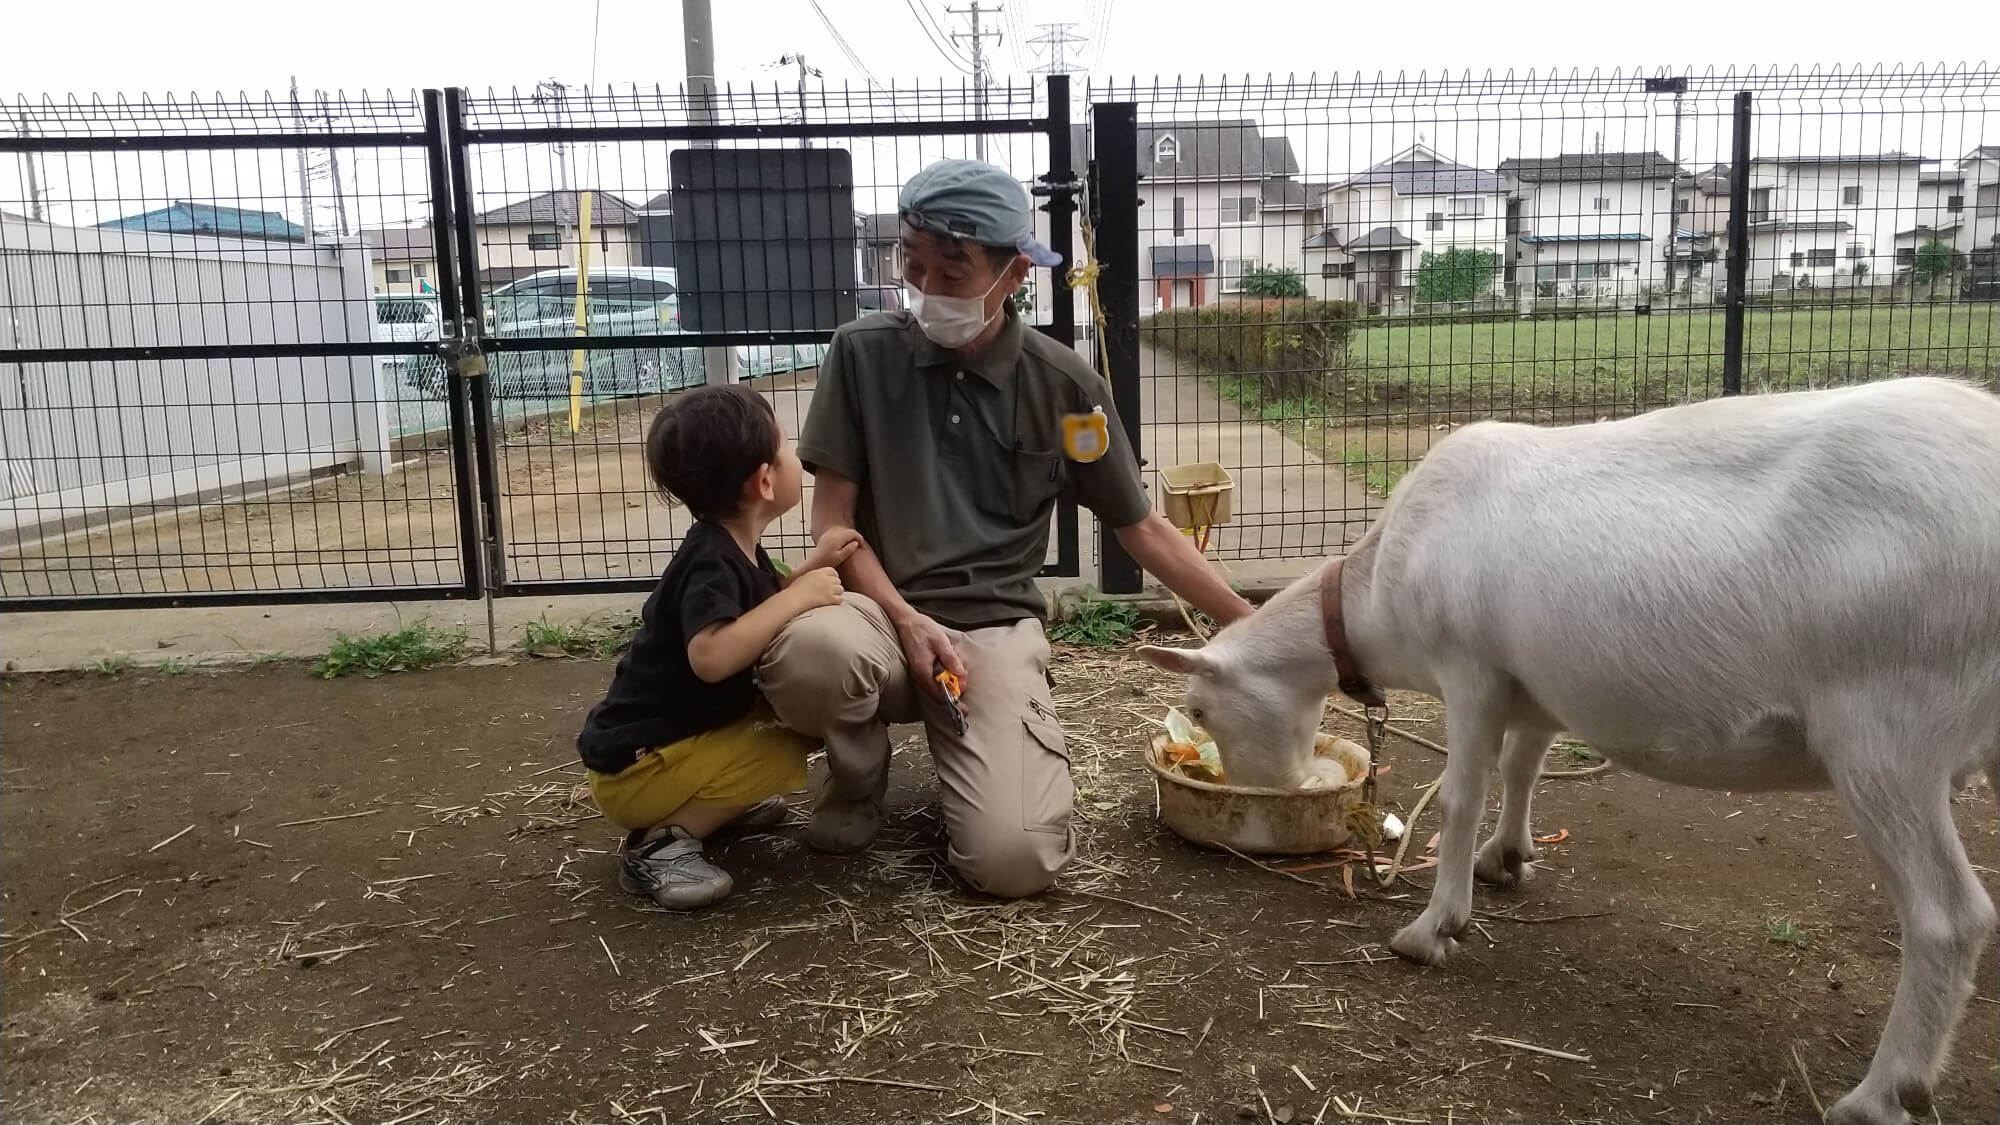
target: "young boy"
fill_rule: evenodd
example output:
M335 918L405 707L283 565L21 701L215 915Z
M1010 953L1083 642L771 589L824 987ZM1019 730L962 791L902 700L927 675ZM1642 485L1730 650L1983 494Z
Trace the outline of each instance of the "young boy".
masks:
M781 727L761 697L751 669L784 625L811 609L839 604L843 591L835 569L855 551L861 538L849 528L828 532L789 579L781 577L758 542L766 526L800 502L803 470L769 403L754 390L735 385L701 388L676 396L651 422L644 449L654 485L697 518L642 610L642 624L618 665L606 696L590 712L577 742L594 798L607 820L628 831L618 855L620 885L672 909L694 909L718 902L733 890L733 878L704 857L701 842L719 830L767 828L785 819L784 794L805 785L807 755L819 742Z

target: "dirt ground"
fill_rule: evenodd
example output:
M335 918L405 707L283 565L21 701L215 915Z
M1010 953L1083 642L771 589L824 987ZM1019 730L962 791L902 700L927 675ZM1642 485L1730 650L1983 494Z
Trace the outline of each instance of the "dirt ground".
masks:
M1389 957L1382 942L1420 907L1431 873L1386 898L1346 898L1337 868L1306 864L1290 876L1185 844L1154 826L1151 785L1136 749L1144 723L1174 699L1174 684L1126 655L1062 652L1055 664L1079 783L1079 861L1050 895L1007 905L969 893L944 870L929 766L918 737L900 741L889 831L868 854L830 859L804 850L797 825L723 850L740 892L716 910L679 916L644 907L611 881L609 832L579 786L571 739L610 666L563 659L326 682L291 664L202 674L12 678L4 695L4 1118L17 1122L347 1122L748 1120L1416 1121L1515 1120L1806 1121L1861 1077L1895 982L1898 929L1832 800L1818 795L1741 796L1672 788L1618 772L1541 784L1536 831L1568 833L1524 892L1478 891L1476 927L1451 964L1423 971ZM1990 949L1937 1105L1943 1122L2000 1116L2000 975ZM1957 800L1959 819L1987 887L2000 893L2000 821L1992 792L1976 784ZM1405 814L1442 759L1397 740L1383 797ZM1429 701L1396 701L1415 729L1441 739ZM1414 826L1415 855L1436 827L1429 811Z

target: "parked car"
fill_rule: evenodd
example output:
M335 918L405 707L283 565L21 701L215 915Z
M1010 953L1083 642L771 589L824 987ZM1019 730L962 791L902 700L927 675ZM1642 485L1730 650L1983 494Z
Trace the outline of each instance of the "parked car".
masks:
M377 343L422 344L439 341L441 318L439 300L436 295L397 294L376 296L373 338Z
M886 286L872 286L859 288L856 295L858 315L866 315L876 312L902 309L906 307L903 291L900 287Z
M668 334L680 332L677 273L669 267L595 267L588 272L586 330L594 338ZM554 268L533 273L490 292L484 300L485 334L490 339L552 337L569 339L574 333L577 275L574 269ZM701 383L704 374L699 350L681 348L596 346L585 349L583 394L594 399L656 393ZM570 392L571 349L497 352L488 361L494 395L506 398L567 398ZM420 389L432 397L442 397L442 380L428 371Z

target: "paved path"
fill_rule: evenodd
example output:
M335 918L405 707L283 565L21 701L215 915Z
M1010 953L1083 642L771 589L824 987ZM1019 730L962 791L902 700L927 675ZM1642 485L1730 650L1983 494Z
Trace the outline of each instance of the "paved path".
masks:
M1223 399L1214 384L1195 375L1164 350L1141 347L1142 447L1151 470L1187 463L1219 462L1234 476L1233 521L1215 532L1209 548L1240 579L1257 584L1288 580L1303 573L1327 554L1337 553L1363 533L1379 502L1339 465L1330 465L1273 427L1248 420L1234 404Z

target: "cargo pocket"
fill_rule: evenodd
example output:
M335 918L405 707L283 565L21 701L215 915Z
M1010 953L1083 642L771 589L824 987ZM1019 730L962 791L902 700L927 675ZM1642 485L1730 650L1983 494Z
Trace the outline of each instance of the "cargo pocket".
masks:
M1024 733L1021 764L1022 820L1025 830L1065 834L1069 829L1074 803L1074 787L1069 772L1070 762L1062 729L1039 703L1034 703L1035 714L1023 720Z

